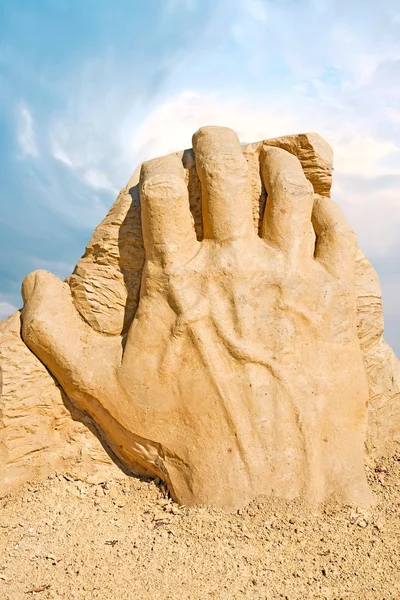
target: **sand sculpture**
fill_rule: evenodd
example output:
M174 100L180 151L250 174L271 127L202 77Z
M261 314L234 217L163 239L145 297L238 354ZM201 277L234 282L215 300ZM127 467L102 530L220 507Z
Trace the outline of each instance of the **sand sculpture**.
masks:
M73 274L63 283L45 270L32 273L23 282L24 309L1 323L0 354L3 382L0 410L0 494L33 474L70 460L94 476L111 461L96 438L100 439L129 471L164 479L174 499L187 505L214 504L232 511L259 494L275 494L289 499L300 495L316 503L333 495L343 501L365 505L373 502L364 473L365 450L377 457L387 443L400 437L400 363L382 337L383 327L381 297L377 275L357 244L357 238L330 197L333 151L317 134L293 135L241 146L235 133L227 128L203 127L193 137L193 149L148 161L138 168L91 239Z

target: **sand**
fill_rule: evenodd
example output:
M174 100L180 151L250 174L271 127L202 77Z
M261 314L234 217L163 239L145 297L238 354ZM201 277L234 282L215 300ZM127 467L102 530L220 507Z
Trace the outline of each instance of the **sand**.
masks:
M67 472L60 472L46 479L33 481L0 500L0 600L25 600L29 598L77 600L131 600L276 599L377 600L400 599L400 449L398 445L387 457L367 466L368 479L378 501L376 506L367 512L352 507L328 504L316 510L296 502L286 502L262 497L238 513L230 514L207 508L180 508L169 499L162 484L126 476L122 472L111 480L91 484L76 479Z

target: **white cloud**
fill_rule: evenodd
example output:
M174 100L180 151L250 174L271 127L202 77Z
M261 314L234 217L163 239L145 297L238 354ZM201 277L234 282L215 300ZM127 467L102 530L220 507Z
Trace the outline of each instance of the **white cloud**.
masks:
M389 141L382 141L371 136L355 135L349 139L338 141L335 145L335 169L341 173L361 174L370 176L370 177L389 174L400 174L400 147ZM399 167L394 169L389 167L386 161L392 154L397 160Z
M277 103L271 100L264 103L251 94L236 97L219 94L202 94L191 91L185 91L167 100L156 108L131 135L129 146L137 148L136 155L137 162L191 146L191 136L200 126L215 124L234 128L242 141L248 142L293 133L298 133L314 129L323 135L333 146L335 157L333 197L339 202L351 224L358 234L361 247L371 255L378 257L385 255L395 242L400 228L400 178L392 178L400 173L400 150L393 142L366 135L356 127L340 121L323 111L315 112L315 103L299 102L299 98L289 98ZM399 157L398 168L389 166L388 158ZM383 185L382 175L394 180L391 185Z
M194 132L202 126L207 125L227 126L235 130L241 140L249 142L290 132L296 125L296 116L271 104L264 106L257 106L254 99L251 95L239 97L213 93L201 94L191 90L187 90L169 99L149 114L139 127L132 132L129 142L131 148L136 148L137 162L178 150L191 147L191 139Z
M261 0L246 0L245 10L246 9L250 17L257 22L264 24L267 23L268 17L267 4Z
M64 164L69 167L73 167L73 163L72 162L63 148L59 145L55 143L53 146L52 151L54 158L58 160Z
M53 121L50 127L49 139L50 143L50 149L52 154L54 158L69 167L74 167L71 159L66 150L66 146L68 143L69 137L69 133L62 121Z
M89 169L84 172L84 179L89 186L95 189L99 189L99 190L103 189L112 191L113 193L117 193L118 191L111 183L108 179L105 173L104 173L98 169Z
M388 118L393 124L400 125L400 110L397 110L393 108L388 108L386 112Z
M1 320L9 316L18 310L18 308L8 302L2 301L0 301L0 320Z
M400 45L400 22L394 17L399 0L385 0L385 2L358 0L303 0L299 1L287 0L272 3L265 0L238 0L235 20L247 34L242 38L243 52L253 55L250 60L254 60L254 55L258 53L265 64L270 52L292 69L292 76L303 78L322 74L325 67L338 69L350 85L361 85L368 82L382 62L399 57ZM226 0L225 7L230 6Z
M21 150L24 156L28 156L37 157L39 154L35 136L34 123L32 115L28 107L22 102L18 111L17 134L17 139Z
M33 181L44 205L90 227L104 216L106 191L115 194L142 160L191 146L191 136L201 125L212 124L229 126L236 130L241 140L246 142L302 131L317 131L333 146L335 154L334 194L359 236L363 249L372 256L383 257L389 255L400 230L400 183L394 176L400 173L400 21L398 17L398 0L278 0L215 0L209 3L192 0L166 0L155 18L154 31L175 27L178 41L185 11L200 10L196 15L190 13L185 32L189 42L177 48L169 47L155 57L142 55L132 39L132 55L121 54L117 44L95 57L83 56L81 65L70 72L64 72L54 87L60 95L57 112L52 112L40 139L49 141L50 154L58 163L52 174L43 159L42 170ZM24 156L38 156L34 122L29 107L20 104L18 138ZM65 180L58 176L63 165L65 169ZM399 289L391 286L390 293L397 294Z
M69 105L62 111L52 114L49 120L47 133L50 152L53 158L66 167L83 183L92 189L109 191L114 195L122 186L121 180L128 179L130 170L134 168L131 152L127 151L126 139L133 127L133 107L126 100L130 92L120 93L120 82L112 82L112 75L105 76L106 82L97 81L96 76L106 62L99 59L82 66L82 76L77 83L71 76ZM93 97L102 96L104 103L98 104L93 102Z

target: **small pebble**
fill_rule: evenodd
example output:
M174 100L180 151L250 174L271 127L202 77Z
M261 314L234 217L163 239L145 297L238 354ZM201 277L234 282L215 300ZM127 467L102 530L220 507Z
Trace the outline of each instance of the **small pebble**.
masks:
M358 519L357 525L362 528L363 528L367 527L368 523L365 519L360 519L359 521Z
M358 518L358 515L354 513L353 512L350 516L350 522L351 524L355 524Z

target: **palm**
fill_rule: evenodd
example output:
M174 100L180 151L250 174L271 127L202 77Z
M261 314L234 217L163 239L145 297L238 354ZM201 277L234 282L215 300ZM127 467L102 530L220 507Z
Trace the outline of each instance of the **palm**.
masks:
M140 304L130 330L122 358L119 343L101 340L92 343L93 331L88 334L87 345L96 346L91 367L97 372L89 378L84 364L74 363L75 374L56 364L53 369L69 395L93 416L125 462L136 462L167 480L172 493L183 503L208 502L235 508L258 493L276 493L289 497L304 493L318 500L335 491L356 502L369 497L363 470L363 444L368 392L355 327L354 279L356 240L337 208L328 199L315 198L296 158L278 148L265 148L261 158L261 173L269 195L260 238L254 230L245 161L234 133L220 128L204 128L195 135L194 146L203 195L204 241L198 242L194 234L182 164L176 156L153 160L143 166L140 185L146 260ZM25 319L25 340L33 346L44 331ZM116 435L115 422L121 427Z

